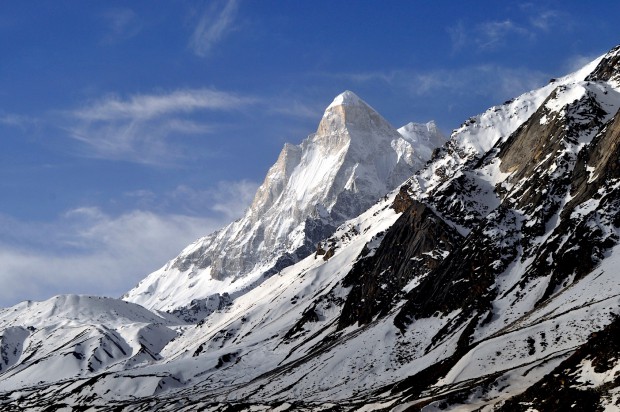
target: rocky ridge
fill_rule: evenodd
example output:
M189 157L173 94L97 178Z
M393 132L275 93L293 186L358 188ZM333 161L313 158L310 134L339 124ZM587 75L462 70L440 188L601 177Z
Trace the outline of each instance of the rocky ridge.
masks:
M286 144L275 163L269 170L244 217L219 231L196 241L163 268L150 275L125 295L124 299L154 309L207 315L197 308L205 305L205 299L218 300L220 295L226 293L233 298L251 289L268 277L314 252L317 242L332 234L338 225L364 211L389 191L395 188L423 166L433 148L445 140L433 122L422 125L411 124L404 127L406 133L401 134L373 109L352 92L346 91L335 98L326 110L316 132L298 145Z
M11 353L0 372L0 402L5 409L45 410L50 404L68 408L89 406L92 410L173 411L214 410L490 410L617 410L620 405L620 354L614 339L620 313L620 282L616 273L620 258L620 183L618 160L620 97L618 47L576 72L467 120L415 175L319 242L314 253L279 271L239 297L220 306L198 323L184 324L173 317L119 316L103 330L123 330L125 323L155 324L175 334L156 350L155 357L136 364L126 362L133 354L112 352L107 366L94 372L78 368L63 376L42 373L48 353L61 364L83 348L83 337L61 342L53 351L22 357L18 349L31 346L30 307L22 306L0 311L3 354ZM87 324L95 315L80 319L63 310L69 323ZM49 347L57 341L57 321L47 332ZM111 303L88 310L93 313L107 313ZM336 107L349 100L343 95ZM42 306L61 307L49 301Z

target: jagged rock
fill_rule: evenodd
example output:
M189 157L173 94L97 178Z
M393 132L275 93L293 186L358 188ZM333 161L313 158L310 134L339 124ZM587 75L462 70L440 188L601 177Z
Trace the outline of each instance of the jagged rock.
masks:
M413 201L408 193L408 186L401 186L401 187L392 204L392 208L394 209L396 213L403 213L413 205Z
M380 245L373 255L359 260L343 280L343 287L352 287L343 308L339 321L340 329L356 323L361 325L369 323L376 315L385 316L404 295L403 290L413 281L421 281L447 257L461 241L461 236L424 204L409 198L409 206L385 235ZM401 188L397 198L406 196ZM406 202L401 200L401 204Z
M407 296L407 302L395 318L395 325L402 330L418 318L430 317L436 313L446 314L460 309L462 322L466 322L472 313L487 313L491 308L491 303L497 292L492 288L496 275L504 271L517 255L518 237L515 213L501 206L487 217L485 223L473 231L431 272Z
M582 345L567 359L537 383L528 388L522 393L506 401L498 411L508 412L521 409L522 404L537 410L554 411L601 411L606 410L602 404L607 404L612 409L617 409L620 405L613 394L620 385L620 380L617 373L613 376L610 372L618 368L620 357L620 342L617 338L620 334L620 318L616 318L611 324L600 331L592 333L588 341ZM600 380L596 381L591 380L593 375Z
M616 81L618 48L576 72L471 118L453 132L450 142L436 152L426 166L358 216L326 231L346 211L355 209L354 189L368 182L368 174L357 175L345 191L333 196L333 207L315 205L311 216L298 216L305 232L298 231L300 241L260 270L258 278L224 277L215 282L234 284L237 293L193 301L196 312L187 311L191 325L167 313L156 314L123 301L62 296L52 301L0 310L0 408L8 410L45 410L51 407L142 411L247 410L429 410L618 409L618 352L617 344L620 284L617 274L620 261L620 119L620 85ZM324 133L362 115L363 108L353 94L343 94L329 109L332 114L320 125L321 142L303 144L299 162L303 164L304 148L341 147L343 134ZM199 264L206 264L207 244L199 243L185 251L190 264L176 266L193 286L170 291L144 287L150 298L165 300L182 290L202 288ZM278 204L280 185L276 174L297 173L286 164L298 162L297 149L287 148L271 181L277 191L264 190L256 201L261 205ZM252 248L264 243L271 226L245 233ZM206 270L225 264L226 256L210 255ZM358 123L366 128L377 126L377 116L369 115ZM210 315L195 323L199 312L213 309ZM313 236L326 236L312 243L306 241Z
M315 134L311 135L299 145L286 144L276 162L269 170L250 207L243 218L219 231L197 241L164 267L150 275L124 296L126 300L142 304L150 308L164 310L178 309L189 304L191 300L204 298L215 293L228 293L232 296L237 296L257 285L268 276L301 259L315 252L316 243L327 237L343 222L358 215L424 165L434 147L445 140L433 122L422 125L410 124L404 127L401 134L365 102L349 90L335 98L326 110Z
M600 62L592 73L585 78L586 81L616 81L620 80L620 46L616 46L602 58Z

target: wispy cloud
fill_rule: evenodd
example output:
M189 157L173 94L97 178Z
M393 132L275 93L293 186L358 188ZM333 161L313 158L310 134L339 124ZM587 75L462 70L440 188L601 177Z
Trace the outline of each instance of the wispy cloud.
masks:
M211 188L200 190L187 186L180 186L171 192L159 195L147 190L137 191L126 195L145 200L145 208L135 209L116 216L111 215L96 207L76 207L48 223L22 221L0 214L0 225L7 230L0 232L0 281L12 287L0 288L0 307L11 305L25 299L45 299L58 293L82 293L113 296L120 296L152 271L157 269L178 254L183 248L196 239L210 233L242 215L249 204L258 184L243 180L236 182L220 182ZM177 209L181 212L171 213L150 211L146 208L162 202L170 202L169 209ZM196 212L202 206L201 215L185 214L178 205L189 203Z
M68 213L55 222L38 229L38 236L44 236L48 242L63 244L62 252L47 249L44 245L29 244L30 238L22 240L22 246L16 246L16 242L0 242L0 260L4 263L0 269L0 279L11 288L0 288L0 306L10 305L24 299L44 299L59 293L84 293L119 296L147 274L162 265L190 242L216 228L218 223L208 219L176 215L160 215L143 211L133 211L114 218L95 208L79 208ZM12 228L26 235L31 230L32 223L14 222Z
M404 69L398 69L400 70L378 71L356 72L314 72L309 74L312 76L316 76L330 78L359 83L369 83L380 82L389 84L399 80L398 79L402 74L408 71Z
M169 200L176 204L182 204L185 211L189 213L195 213L202 209L204 213L205 208L227 220L232 221L239 218L243 215L250 204L258 188L258 184L254 182L246 180L239 181L222 181L217 183L215 187L200 190L184 185L178 186L172 193L168 194Z
M298 100L282 99L278 101L274 98L274 102L268 110L273 114L288 116L292 117L316 120L320 119L322 113L324 109L325 102L321 102L320 104L309 104Z
M566 71L571 72L576 71L582 68L587 64L599 57L598 55L584 55L578 54L568 58L564 65L566 67Z
M494 49L504 44L506 38L510 35L515 34L521 37L533 37L533 32L527 28L519 25L511 20L507 19L502 21L496 21L484 22L476 27L476 32L475 41L479 48L484 49Z
M102 41L105 44L112 44L133 37L139 33L142 28L142 24L138 20L134 11L128 8L107 10L102 16L106 23L107 31L104 35Z
M165 94L143 94L122 98L112 95L92 102L81 108L65 112L71 124L66 129L70 137L83 143L86 149L82 155L98 158L121 160L147 164L171 164L183 156L181 144L172 145L168 140L174 136L201 135L213 132L214 126L192 116L195 112L214 111L235 111L256 103L257 99L210 89L184 89Z
M564 27L570 25L570 19L562 12L552 9L547 9L531 3L523 3L517 8L520 12L510 18L478 22L469 24L462 20L451 26L445 27L451 39L453 52L474 50L478 52L483 52L496 50L506 45L510 42L528 40L535 40L540 33L547 32L558 25L561 20Z
M239 5L238 0L226 0L222 1L214 1L202 15L190 39L189 45L196 55L203 57L207 56L217 43L219 43L228 33L234 29L234 21L236 17Z
M166 94L150 95L134 95L127 99L122 99L116 96L110 96L95 102L86 108L75 110L72 115L80 119L93 121L100 120L120 120L125 119L144 120L159 116L180 113L187 113L199 110L226 110L239 108L248 104L254 103L256 99L245 97L210 89L185 89Z
M554 10L545 10L536 14L530 18L530 22L532 26L541 30L548 31L560 21L564 20L566 23L567 17L558 11Z
M93 123L89 122L77 124L66 129L70 137L82 143L83 147L79 154L85 157L112 160L122 160L137 163L170 167L184 157L181 147L170 144L169 137L176 129L175 125L170 125L163 121L146 122L136 121L119 122ZM194 130L207 129L207 125L196 124ZM184 131L179 131L179 134L188 134Z
M223 221L232 221L241 217L251 202L259 185L255 182L245 179L238 181L220 181L212 187L199 189L183 184L164 194L158 195L148 190L138 190L125 193L126 198L138 207L163 212L171 210L191 216L202 216L206 214L214 216Z
M35 125L38 121L37 119L32 117L13 113L8 113L0 110L0 124L13 127L21 128L23 129L29 126Z
M410 91L418 95L426 95L443 91L449 91L464 94L477 94L495 96L513 96L543 85L548 79L548 75L539 71L522 68L509 68L497 65L487 64L455 69L445 69L417 74L411 78Z
M396 90L408 90L412 96L431 96L440 93L446 93L454 95L486 95L498 99L508 98L543 85L549 78L548 74L523 67L507 67L495 64L480 64L449 69L443 68L428 71L410 70L393 70L383 73L338 73L324 74L325 76L338 77L348 82L369 83L380 83Z
M455 25L447 27L446 29L451 39L452 43L452 52L458 51L464 48L468 40L467 31L465 25L462 21L458 21Z
M470 27L466 26L464 22L460 21L453 26L447 27L447 31L451 38L453 52L467 50L474 46L476 51L487 51L494 50L504 45L507 39L511 36L515 35L521 38L534 38L534 32L531 28L520 25L509 19L483 22Z

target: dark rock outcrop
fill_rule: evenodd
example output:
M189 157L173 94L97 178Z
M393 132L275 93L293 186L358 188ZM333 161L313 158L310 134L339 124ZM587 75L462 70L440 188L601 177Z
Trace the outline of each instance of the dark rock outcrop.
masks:
M611 391L620 387L620 375L616 374L610 381L597 387L591 382L579 380L584 363L589 362L593 367L593 371L598 374L609 372L617 365L620 354L620 340L616 337L620 336L620 318L616 318L612 323L603 330L592 334L587 342L579 348L548 375L521 394L510 399L498 410L504 412L523 410L525 405L532 409L543 411L577 411L592 412L605 410L601 404L604 398L612 399ZM620 406L617 402L615 408Z
M492 288L497 274L502 272L517 255L518 231L515 214L511 210L501 207L486 217L485 224L478 227L451 253L415 288L406 295L407 302L395 318L395 324L400 329L404 329L417 318L429 317L435 314L446 314L458 309L462 309L459 319L465 320L474 312L482 313L490 311L490 303L496 293Z
M401 200L398 205L409 203L410 205L386 234L375 253L358 261L343 282L343 287L352 287L342 311L339 322L339 329L356 323L367 324L377 315L385 316L403 296L403 288L417 278L422 278L438 266L441 261L459 244L462 237L458 232L444 222L426 205L411 198L408 202ZM407 196L401 192L401 197Z

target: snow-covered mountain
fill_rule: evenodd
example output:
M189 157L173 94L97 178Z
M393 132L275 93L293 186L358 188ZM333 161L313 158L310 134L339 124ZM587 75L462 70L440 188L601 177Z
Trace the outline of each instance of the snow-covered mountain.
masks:
M346 91L335 98L326 110L316 132L298 145L286 144L275 163L269 170L244 217L221 230L198 240L161 269L153 273L125 295L124 299L152 309L169 310L185 308L186 316L202 316L231 302L231 298L246 292L267 277L313 253L318 242L333 233L337 226L367 209L381 197L402 183L429 160L432 150L446 141L433 122L419 125L412 123L397 131L373 109L352 92Z
M0 354L0 371L4 388L17 388L90 375L98 372L120 370L137 365L162 359L158 352L177 335L174 323L138 305L116 299L88 296L62 295L43 302L24 302L11 308L0 311Z
M617 337L620 326L620 58L620 45L578 71L467 120L420 171L354 218L345 221L315 247L314 253L276 272L234 299L202 301L213 313L197 323L185 323L172 314L153 314L133 303L84 297L58 297L43 303L26 303L0 311L2 368L0 372L0 408L7 410L77 409L143 411L247 410L470 411L617 411L620 407L620 345ZM336 99L336 106L348 100L346 94Z

